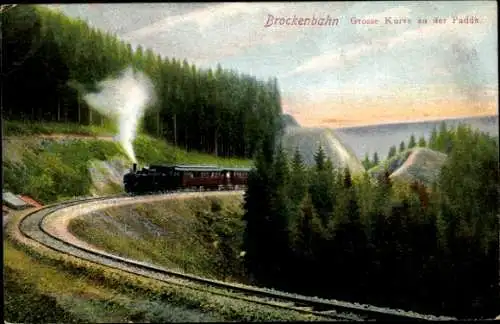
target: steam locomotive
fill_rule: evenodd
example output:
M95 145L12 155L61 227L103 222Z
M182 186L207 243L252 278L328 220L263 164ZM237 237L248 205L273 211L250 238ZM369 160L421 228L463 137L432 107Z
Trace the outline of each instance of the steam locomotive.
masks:
M124 188L127 193L134 194L142 194L146 193L174 191L186 189L205 190L224 190L241 189L246 188L249 168L221 168L216 166L208 165L153 165L137 170L137 164L134 163L132 169L123 178Z

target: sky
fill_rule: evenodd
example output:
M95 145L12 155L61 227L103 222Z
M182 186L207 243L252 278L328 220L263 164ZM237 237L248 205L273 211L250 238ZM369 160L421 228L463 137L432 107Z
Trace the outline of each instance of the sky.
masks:
M232 69L266 80L270 77L277 77L282 94L284 111L291 114L304 126L340 127L459 117L494 115L498 113L498 74L497 5L495 1L388 1L384 2L313 2L177 3L77 4L49 5L62 11L69 16L86 20L90 25L112 33L135 46L141 45L163 56L185 59L201 68L213 68L220 64L223 68ZM375 24L357 24L355 20L368 22L379 21Z

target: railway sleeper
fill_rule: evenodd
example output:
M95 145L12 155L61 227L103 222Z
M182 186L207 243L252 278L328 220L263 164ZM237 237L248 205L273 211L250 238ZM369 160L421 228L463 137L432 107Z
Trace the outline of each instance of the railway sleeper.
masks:
M320 311L320 313L325 314L338 314L338 312L334 309L330 309L332 310Z
M313 307L309 306L291 306L297 309L301 309L301 310L309 312L313 312Z
M288 307L297 307L295 303L294 302L282 301L272 301L276 304L283 305L281 306Z

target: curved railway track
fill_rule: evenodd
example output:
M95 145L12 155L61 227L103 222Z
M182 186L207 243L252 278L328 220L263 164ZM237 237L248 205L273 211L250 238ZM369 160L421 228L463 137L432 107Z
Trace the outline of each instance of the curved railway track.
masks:
M193 289L259 304L311 314L325 318L357 321L362 320L449 320L454 318L446 318L378 307L317 298L287 293L264 288L255 287L209 279L164 268L151 264L114 255L95 248L79 240L70 240L57 232L51 224L68 216L64 213L73 210L73 217L89 214L87 207L101 205L94 210L102 209L115 205L122 205L170 198L186 198L194 193L175 193L175 197L171 194L131 197L127 195L121 195L93 198L85 198L48 206L28 214L21 219L18 225L21 234L29 239L37 242L57 252L137 275Z

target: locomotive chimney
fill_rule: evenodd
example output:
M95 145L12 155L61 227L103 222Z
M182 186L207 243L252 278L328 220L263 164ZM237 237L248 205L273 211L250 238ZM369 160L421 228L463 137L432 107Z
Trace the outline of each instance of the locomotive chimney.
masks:
M137 171L137 165L135 162L133 165L133 169L132 169L134 173Z

